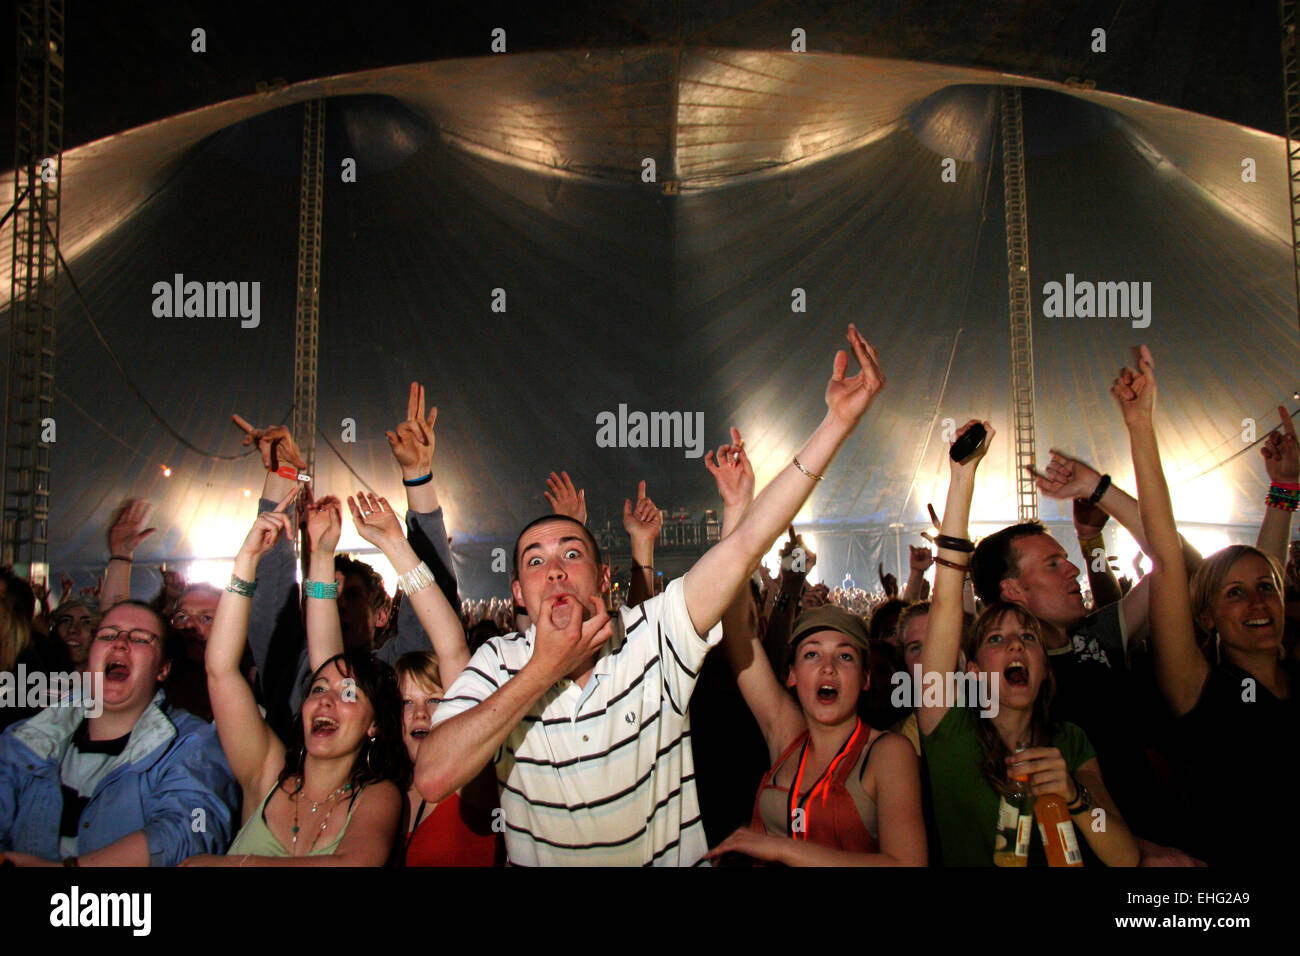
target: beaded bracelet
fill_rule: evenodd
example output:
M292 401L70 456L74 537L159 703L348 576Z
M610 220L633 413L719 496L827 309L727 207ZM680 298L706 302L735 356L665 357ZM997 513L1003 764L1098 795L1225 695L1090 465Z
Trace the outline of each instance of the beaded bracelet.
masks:
M1272 482L1265 501L1266 506L1294 512L1300 509L1300 484L1288 482Z
M253 597L256 587L256 581L247 581L237 576L232 573L230 580L225 589L226 591L249 598Z
M339 595L339 587L337 582L326 582L307 580L304 584L304 592L307 597L326 600L336 600Z

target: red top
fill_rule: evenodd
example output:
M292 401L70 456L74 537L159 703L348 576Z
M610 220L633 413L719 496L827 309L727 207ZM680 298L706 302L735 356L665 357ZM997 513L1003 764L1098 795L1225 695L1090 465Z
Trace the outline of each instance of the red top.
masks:
M473 867L488 867L504 865L504 842L500 834L489 832L483 834L473 831L461 816L459 794L454 794L437 804L433 811L408 836L404 866Z
M796 805L802 808L802 826L797 832L788 824L784 829L784 835L851 852L868 853L878 852L877 842L865 825L859 808L847 786L851 774L861 774L865 768L865 758L869 753L868 743L870 728L860 722L858 728L829 768L830 774L817 781L808 793L799 795ZM763 779L758 790L751 826L756 832L783 835L781 830L774 831L765 825L761 806L765 791L774 790L778 792L787 811L791 808L792 791L775 784L774 779L781 766L797 752L802 752L809 740L806 733L790 745ZM797 772L796 780L803 775Z

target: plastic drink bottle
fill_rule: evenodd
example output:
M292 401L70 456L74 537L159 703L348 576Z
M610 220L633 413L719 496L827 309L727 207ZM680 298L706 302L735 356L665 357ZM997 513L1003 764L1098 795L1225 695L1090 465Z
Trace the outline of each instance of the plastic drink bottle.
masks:
M1037 799L1034 809L1048 864L1053 867L1083 867L1083 862L1074 826L1070 817L1066 801L1057 794L1044 794Z
M1006 867L1027 867L1033 817L1033 802L1028 783L1028 775L1011 774L1010 778L1011 794L1002 797L998 817L998 830L995 839L994 865ZM1023 742L1017 744L1016 753L1027 749L1027 743Z

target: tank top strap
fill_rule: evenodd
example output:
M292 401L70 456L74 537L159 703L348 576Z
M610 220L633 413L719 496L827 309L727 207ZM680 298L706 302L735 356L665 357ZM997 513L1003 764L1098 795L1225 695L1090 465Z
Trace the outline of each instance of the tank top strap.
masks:
M773 783L777 774L786 761L809 739L809 733L805 731L793 740L777 759L764 779L764 783Z

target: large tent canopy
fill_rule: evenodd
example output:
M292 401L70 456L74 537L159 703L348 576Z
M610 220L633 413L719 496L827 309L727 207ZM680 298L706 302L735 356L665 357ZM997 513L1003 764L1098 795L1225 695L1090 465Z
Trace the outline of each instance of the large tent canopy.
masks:
M699 453L741 428L762 483L785 464L824 412L823 386L851 321L879 348L889 384L798 519L816 539L824 579L897 567L946 490L945 431L970 417L989 418L1000 433L977 490L973 517L978 533L1016 520L1010 416L1007 283L999 136L999 90L1024 87L1039 463L1059 447L1134 487L1123 426L1105 389L1138 342L1152 346L1160 378L1159 426L1178 519L1207 546L1255 537L1266 481L1257 446L1296 391L1297 322L1284 140L1237 123L1092 88L985 69L846 54L745 49L645 47L444 59L309 80L182 113L81 145L64 153L61 247L70 269L60 277L51 564L55 572L101 566L108 515L127 494L154 501L157 531L137 560L180 562L231 557L249 526L262 473L230 423L231 412L263 425L287 421L291 405L302 101L327 97L316 490L343 494L365 483L399 503L403 492L383 433L404 416L408 383L421 380L439 411L435 468L466 594L505 593L489 557L545 506L546 473L565 468L586 491L594 528L619 527L622 504L643 478L659 506L698 517L719 504ZM155 284L183 281L260 283L259 319L157 317ZM1045 285L1068 279L1149 287L1147 319L1045 316ZM704 419L696 448L610 448L597 441L599 418L622 408ZM1069 523L1069 506L1042 500L1044 520ZM343 182L345 160L355 160L356 182Z

